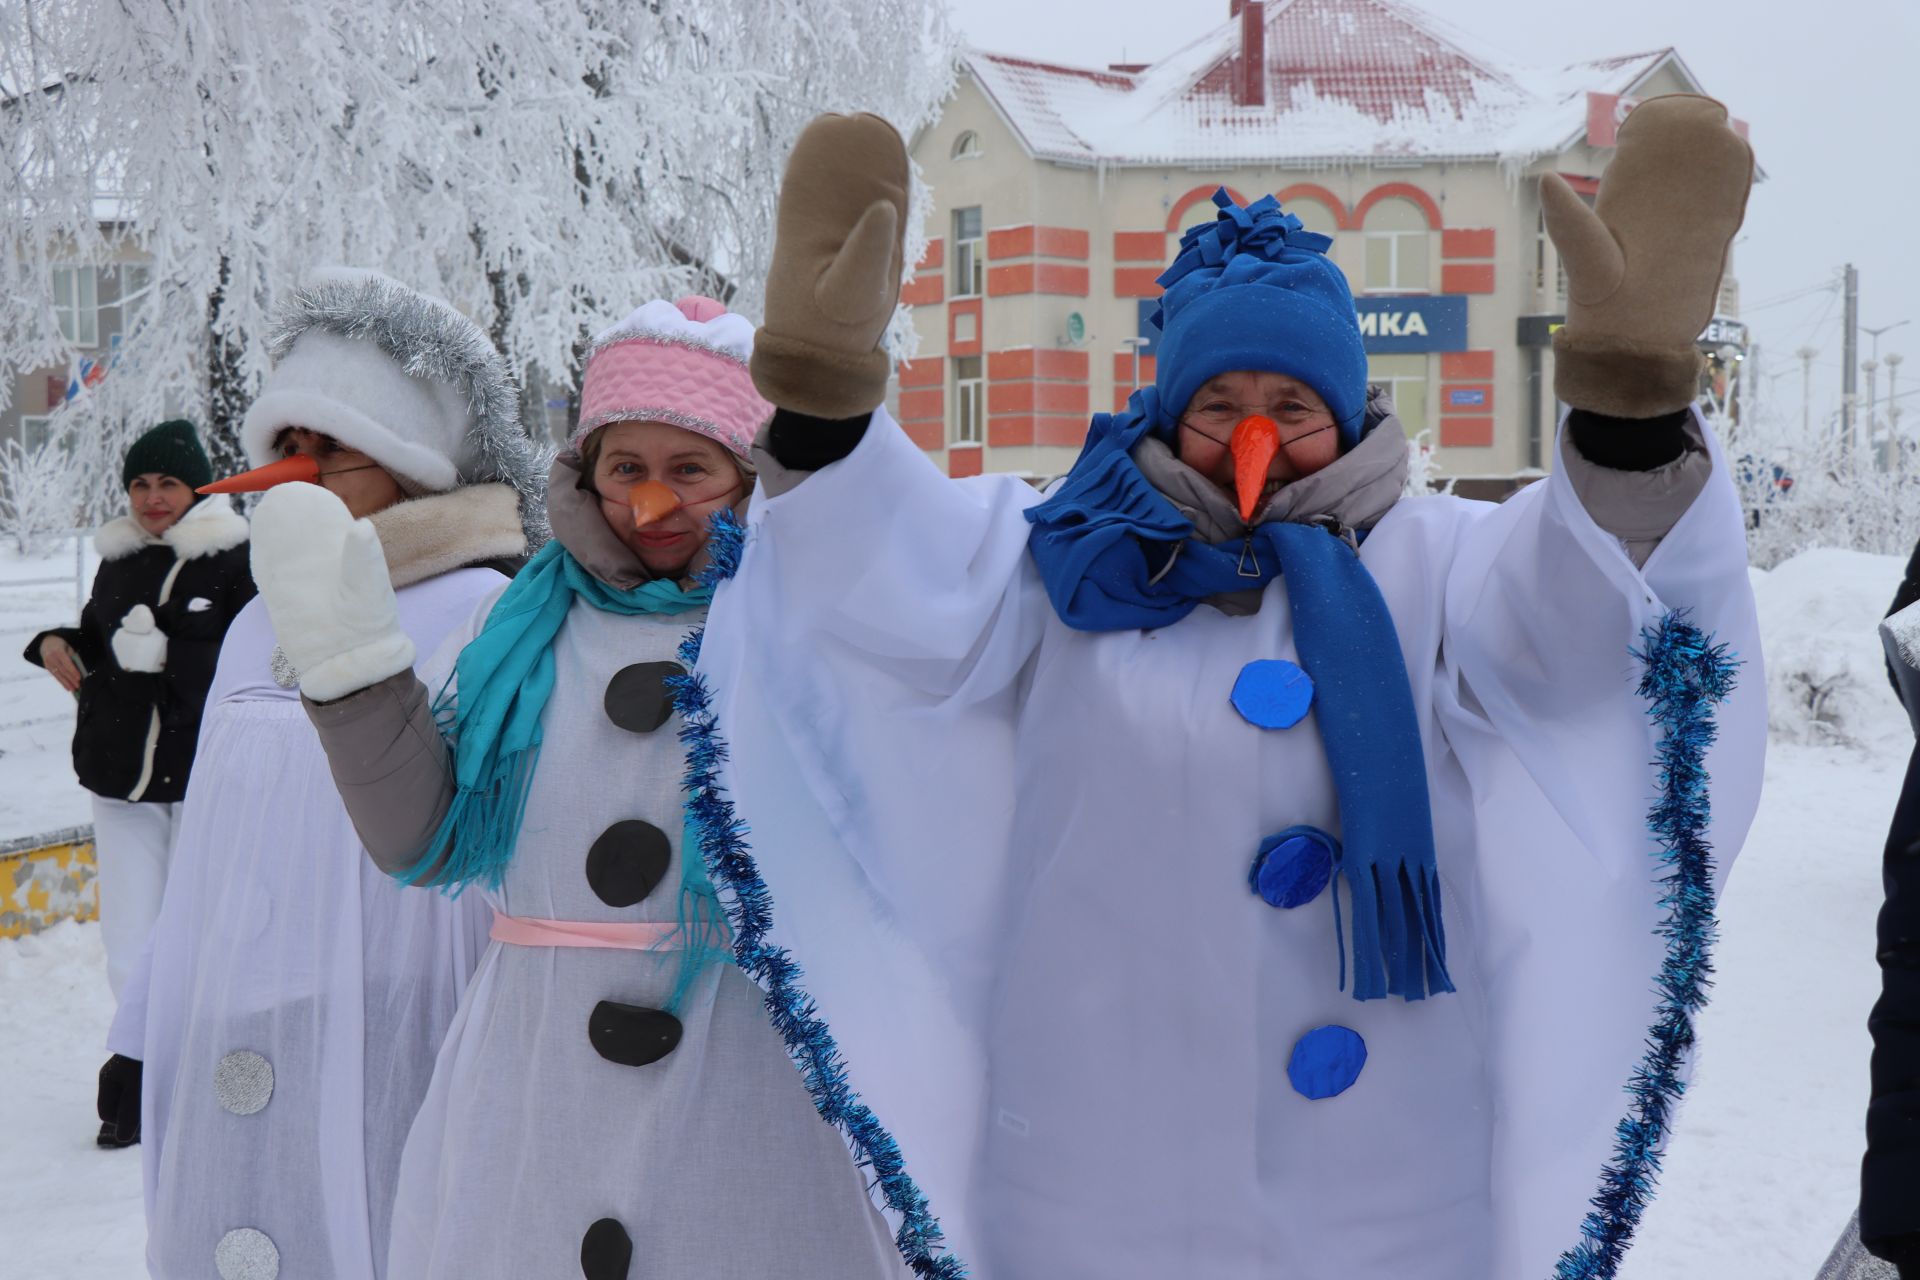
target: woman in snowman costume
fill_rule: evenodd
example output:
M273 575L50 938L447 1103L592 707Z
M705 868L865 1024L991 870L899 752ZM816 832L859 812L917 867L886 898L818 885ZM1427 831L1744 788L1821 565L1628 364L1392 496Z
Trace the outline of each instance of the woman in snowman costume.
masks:
M298 664L355 667L360 680L307 703L342 795L375 863L410 883L475 888L492 909L492 942L446 1040L402 1163L387 1274L417 1280L494 1276L866 1278L902 1273L883 1222L837 1135L819 1120L760 1007L760 991L732 965L725 922L698 853L685 837L685 756L676 707L682 642L705 617L709 519L743 505L753 482L746 451L772 408L755 393L747 367L754 329L711 298L649 302L596 340L585 371L580 424L548 475L553 541L515 577L480 601L418 676L401 656L371 530L325 492L295 485L269 494L259 510L255 568L274 583L264 598L282 645ZM424 902L445 901L424 887L407 891Z
M240 611L220 648L161 914L108 1038L111 1051L143 1062L143 1140L149 1270L155 1277L243 1280L365 1280L384 1275L387 1228L404 1138L425 1093L437 1050L486 942L481 904L407 893L368 864L299 699L353 688L360 667L430 653L544 536L536 453L519 420L514 381L483 330L448 305L370 271L315 272L280 311L273 342L276 365L241 425L241 443L258 469L207 487L222 492L281 487L317 493L378 529L368 566L394 610L388 648L329 665L277 644L261 601ZM321 571L311 558L285 560L272 570L301 576Z
M1499 505L1403 494L1407 442L1367 369L1347 284L1316 237L1267 198L1189 230L1165 275L1156 384L1093 424L1078 464L1043 497L1012 476L948 481L879 408L888 368L876 345L896 296L908 169L899 136L873 116L817 120L790 159L754 376L778 411L759 442L760 484L738 573L719 588L698 672L729 767L711 794L749 833L717 863L741 948L802 1060L845 1063L811 1075L821 1106L876 1163L910 1260L927 1274L1294 1280L1521 1280L1612 1275L1648 1194L1690 1047L1718 874L1741 846L1760 784L1765 718L1740 512L1718 447L1696 412L1697 349L1751 182L1752 157L1717 102L1680 96L1643 103L1627 121L1593 209L1551 176L1542 192L1572 298L1555 357L1564 416L1552 475Z

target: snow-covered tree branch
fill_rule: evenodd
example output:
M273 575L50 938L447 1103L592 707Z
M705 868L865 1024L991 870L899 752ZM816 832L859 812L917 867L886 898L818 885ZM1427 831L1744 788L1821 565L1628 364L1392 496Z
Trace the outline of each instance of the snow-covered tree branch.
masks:
M0 129L10 250L0 260L0 396L21 371L74 365L78 352L58 324L50 276L53 263L108 265L132 243L152 258L153 288L106 376L66 408L75 462L90 478L110 475L131 433L182 411L226 425L267 369L265 335L275 300L315 264L372 266L448 298L493 331L517 367L553 387L572 389L582 337L647 297L705 290L752 315L771 248L780 165L803 123L820 110L876 110L908 133L928 118L951 87L953 36L937 0L399 0L385 5L353 0L10 0L0 7ZM89 485L96 512L119 502L110 485Z

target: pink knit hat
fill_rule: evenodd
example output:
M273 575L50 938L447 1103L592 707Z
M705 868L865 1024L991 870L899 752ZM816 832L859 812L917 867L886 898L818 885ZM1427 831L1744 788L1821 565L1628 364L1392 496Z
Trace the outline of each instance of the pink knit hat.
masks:
M576 453L587 435L599 427L618 421L659 421L715 439L744 462L758 429L772 416L773 407L756 393L748 369L754 330L752 323L710 298L692 295L676 302L650 301L595 338L586 364L579 423L568 444Z

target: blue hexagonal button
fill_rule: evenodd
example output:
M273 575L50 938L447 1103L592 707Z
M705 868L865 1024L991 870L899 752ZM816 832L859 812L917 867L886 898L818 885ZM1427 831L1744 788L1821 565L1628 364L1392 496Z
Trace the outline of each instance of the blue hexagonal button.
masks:
M1290 661L1269 659L1250 662L1239 673L1231 694L1232 705L1250 723L1263 729L1284 729L1292 727L1305 717L1313 700L1314 686L1310 677L1302 668Z
M1366 1061L1367 1051L1363 1038L1352 1029L1335 1024L1318 1027L1306 1033L1296 1042L1287 1067L1289 1080L1297 1092L1310 1099L1320 1100L1342 1094L1358 1080Z
M1249 874L1249 888L1270 905L1279 908L1294 908L1313 901L1327 888L1338 854L1339 844L1330 834L1311 826L1295 826L1262 841Z

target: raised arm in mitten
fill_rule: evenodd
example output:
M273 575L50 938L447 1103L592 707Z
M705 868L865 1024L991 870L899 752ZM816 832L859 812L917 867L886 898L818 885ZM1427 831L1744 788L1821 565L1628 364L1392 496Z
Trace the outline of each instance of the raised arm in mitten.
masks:
M793 487L802 475L849 455L863 437L873 409L883 402L890 364L880 344L899 298L909 174L906 146L891 125L874 115L825 115L812 122L798 139L787 165L780 196L775 251L767 282L766 322L757 332L751 366L756 388L777 409L757 448L774 466L763 466L762 481L772 494Z
M284 484L269 491L254 515L251 553L253 573L283 653L299 675L301 690L343 800L370 855L390 875L410 867L440 823L453 794L447 749L433 724L425 688L413 673L414 644L400 627L397 603L378 536L369 520L355 520L336 496L312 484Z
M1703 368L1696 340L1712 316L1732 239L1742 221L1753 172L1752 150L1730 127L1722 104L1693 95L1669 95L1640 104L1621 127L1617 154L1604 174L1592 209L1557 174L1542 178L1541 196L1547 229L1561 255L1568 280L1568 319L1554 339L1556 396L1570 407L1563 461L1584 504L1597 523L1620 538L1640 564L1704 486L1711 469L1691 411Z

